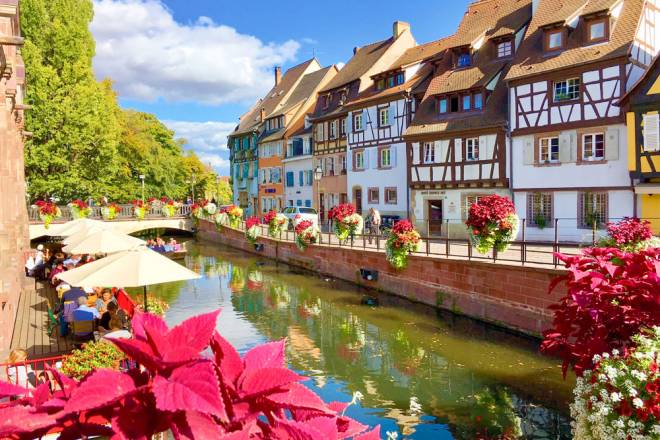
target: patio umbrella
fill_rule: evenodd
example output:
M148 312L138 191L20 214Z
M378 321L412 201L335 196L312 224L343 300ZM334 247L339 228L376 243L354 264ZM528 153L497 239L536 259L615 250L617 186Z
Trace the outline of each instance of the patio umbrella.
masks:
M99 226L97 225L91 225L93 226L86 227L79 230L73 234L66 236L62 241L63 245L68 245L76 243L93 234L101 231L110 229L104 225Z
M107 230L103 229L86 236L75 242L67 245L63 247L63 251L72 254L100 254L98 253L109 254L119 252L131 249L141 245L146 245L145 241L131 236L111 230Z
M50 229L47 233L48 236L60 237L67 237L92 227L103 227L107 228L109 225L101 221L85 218L73 220L63 224L57 225Z
M190 270L162 255L144 246L116 253L55 276L72 286L104 286L143 287L145 311L147 310L147 285L201 278L198 274Z

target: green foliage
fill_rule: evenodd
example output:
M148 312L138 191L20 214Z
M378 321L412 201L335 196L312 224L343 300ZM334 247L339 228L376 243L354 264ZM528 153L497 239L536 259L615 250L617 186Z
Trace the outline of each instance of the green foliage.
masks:
M27 73L26 101L33 107L26 115L26 129L34 134L26 144L25 161L29 195L31 200L53 196L64 202L78 198L107 196L111 200L122 202L141 197L142 191L139 175L145 175L145 196L165 196L181 199L192 193L193 180L195 193L200 197L217 185L215 173L192 153L185 154L182 146L186 141L174 139L174 133L153 115L120 108L110 80L96 81L92 67L92 59L95 53L95 42L88 28L93 16L92 0L22 0L21 5L21 26L26 41L22 51ZM223 187L225 197L228 189Z
M62 361L62 372L68 376L78 379L81 379L89 373L101 368L119 369L120 361L124 359L123 353L112 343L105 341L91 342L86 344L80 349L73 350L71 354L64 357Z

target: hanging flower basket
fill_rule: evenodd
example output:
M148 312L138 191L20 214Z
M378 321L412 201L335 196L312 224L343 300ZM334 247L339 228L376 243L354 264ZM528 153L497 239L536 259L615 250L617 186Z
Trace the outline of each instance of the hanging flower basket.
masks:
M409 254L418 250L420 239L420 235L409 220L400 220L395 223L390 232L385 245L386 251L386 259L395 269L399 270L404 269L407 265L407 259Z
M112 203L108 205L101 208L101 214L103 219L106 220L114 220L121 211L121 207L115 203Z
M143 200L134 200L132 201L134 216L139 220L143 220L145 217L147 210L147 209L142 201Z
M278 238L288 222L288 218L283 214L277 213L273 210L271 210L263 217L263 222L268 225L268 235L273 238Z
M229 218L226 212L225 211L221 211L215 215L214 219L216 227L217 230L221 230L223 226L225 226L229 224Z
M470 236L473 244L480 253L484 254L488 253L491 249L495 249L499 252L505 251L517 235L519 223L519 219L515 212L515 207L509 198L495 194L481 198L470 206L468 218L466 224L470 231Z
M180 203L173 201L175 200L170 199L163 203L163 204L161 208L161 211L165 217L173 217L176 215L177 209L180 205Z
M351 236L362 233L364 222L361 216L356 213L356 209L352 204L344 203L331 208L328 214L333 223L333 227L335 234L340 241L340 242L344 242Z
M92 210L87 203L79 199L76 199L67 205L70 209L73 219L79 219L86 218L90 216L92 212Z
M250 244L255 244L260 234L260 222L258 216L254 216L247 218L246 223L245 237Z
M38 211L40 218L44 223L45 228L48 229L53 220L62 216L61 209L53 202L40 200L35 202L34 206L32 207L38 209Z
M235 205L230 205L223 210L226 214L228 218L228 222L230 227L236 229L239 227L240 222L243 215L243 209Z
M313 221L307 220L300 220L297 217L297 221L295 227L296 244L298 248L302 251L306 250L309 245L317 243L320 235L320 231L318 227L314 225Z
M203 210L204 214L211 216L215 215L217 212L217 205L213 203L206 201L204 201Z

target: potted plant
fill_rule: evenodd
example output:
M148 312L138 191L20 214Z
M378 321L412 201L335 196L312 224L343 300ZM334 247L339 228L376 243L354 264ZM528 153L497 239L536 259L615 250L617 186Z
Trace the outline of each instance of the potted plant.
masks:
M40 218L44 223L45 228L48 229L53 220L62 216L60 208L52 201L37 200L33 206L33 208L37 208Z
M395 269L399 270L404 269L407 265L407 258L410 253L417 251L420 240L420 234L415 230L410 220L399 220L395 223L390 231L385 245L386 251L386 257L388 261Z
M248 242L254 245L256 243L257 239L260 234L260 219L256 216L252 216L246 219L246 225L245 236Z
M134 216L140 221L144 219L146 214L147 209L144 204L142 200L134 200L132 201Z
M302 251L306 250L306 248L310 245L318 242L320 234L320 230L314 224L311 220L301 220L297 216L295 226L295 238L297 247Z
M268 235L273 238L278 238L287 223L288 219L285 215L280 213L276 213L274 210L270 210L263 218L263 222L268 225Z
M74 349L71 354L63 356L61 371L68 376L79 380L82 379L90 373L103 368L115 370L119 369L120 363L125 357L123 353L113 344L106 341L101 341L97 342L90 342L83 345L81 349Z
M76 199L67 205L71 211L73 219L78 219L87 218L91 214L92 210L87 203L79 199Z
M121 211L121 207L115 203L111 203L101 208L101 214L103 219L106 220L114 220Z
M349 236L362 233L364 222L361 216L357 214L354 205L348 203L344 203L331 208L328 214L329 217L332 221L335 234L340 241L341 242L345 242Z
M465 225L469 228L472 241L478 252L485 254L492 249L502 252L506 250L517 235L519 224L519 219L515 211L515 207L509 198L494 194L480 198L470 206L468 218Z

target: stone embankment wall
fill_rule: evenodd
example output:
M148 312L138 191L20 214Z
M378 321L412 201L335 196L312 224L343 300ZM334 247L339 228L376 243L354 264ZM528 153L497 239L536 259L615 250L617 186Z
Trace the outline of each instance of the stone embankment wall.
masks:
M18 13L18 0L0 0L0 49L1 53L0 58L0 361L4 360L6 353L10 346L19 298L24 287L30 285L24 275L24 258L29 245L28 236L28 224L25 194L23 131L23 98L25 70L18 49L22 43L20 36Z
M302 253L292 242L283 242L260 237L258 242L264 244L263 252L256 252L254 247L247 242L242 232L226 228L219 233L211 222L200 221L199 233L201 238L278 260L289 264L372 288L401 296L418 302L448 310L538 337L549 326L552 316L547 307L559 300L565 287L561 284L552 294L548 293L548 287L552 279L563 272L556 270L507 264L480 262L456 259L410 256L407 269L400 271L394 270L385 259L384 253L368 250L321 246L311 246ZM378 271L378 278L374 281L363 280L359 273L362 268Z

